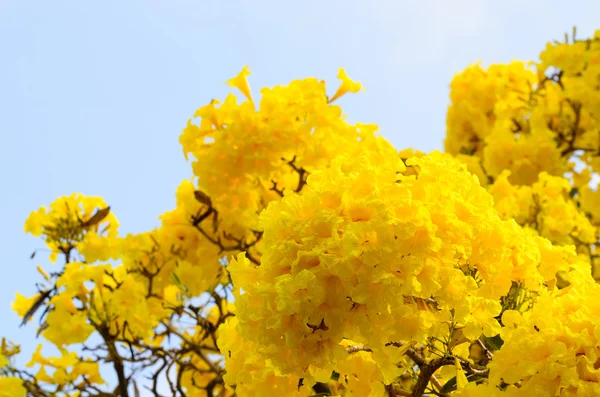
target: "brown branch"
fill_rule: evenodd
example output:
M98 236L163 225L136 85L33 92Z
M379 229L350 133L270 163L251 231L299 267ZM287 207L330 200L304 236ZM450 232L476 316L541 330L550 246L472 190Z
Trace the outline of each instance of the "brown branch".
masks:
M349 354L355 353L360 351L371 352L372 352L372 350L363 346L348 346L346 349Z
M228 251L237 251L246 252L246 257L252 262L257 265L259 265L260 261L251 255L248 250L257 244L262 237L263 231L255 231L255 240L247 242L245 238L237 238L223 230L222 234L224 239L236 242L236 245L230 245L224 244L220 236L211 235L202 227L201 222L206 219L211 215L215 215L216 217L217 211L213 208L208 208L205 212L192 217L192 225L210 242L220 248L220 253Z
M208 366L215 374L220 375L222 372L222 370L215 366L215 364L206 357L204 353L198 345L189 339L184 335L178 331L171 325L165 322L161 323L167 328L167 330L178 337L192 349Z
M443 366L451 365L455 364L455 356L449 356L437 358L428 361L413 348L409 348L405 354L419 367L419 373L417 381L413 388L412 392L409 396L416 397L422 397L429 383L437 370ZM471 375L485 377L489 377L489 368L475 366L466 360L459 357L457 357L463 369L464 370ZM392 346L401 347L405 345L403 342L388 342L385 346Z
M385 389L388 397L396 397L397 395L395 387L394 388L393 384L388 384L390 385L385 385Z
M407 350L405 354L414 361L416 365L420 366L425 365L427 364L426 360L415 350L412 347ZM389 342L384 346L390 346L401 347L405 345L405 343L401 342Z
M127 389L128 382L125 376L125 372L123 362L121 358L116 349L114 342L108 343L107 341L108 350L113 362L113 366L117 374L119 385L119 392L120 397L128 397L128 387Z
M577 134L579 130L579 126L581 119L581 105L568 100L568 102L572 109L575 114L575 120L571 129L571 133L568 141L567 142L567 147L561 153L562 157L569 155L569 156L578 149L575 148L575 141L577 137Z
M117 350L115 342L116 338L119 334L119 329L114 336L110 332L108 325L96 323L90 319L90 322L101 336L106 345L108 356L105 362L112 361L114 369L117 375L119 394L120 397L128 397L128 380L125 374L125 370L122 357L120 355Z
M284 193L282 189L278 189L277 184L277 182L273 180L271 180L272 186L269 190L273 191L279 195L280 197L284 197Z
M302 167L298 167L296 164L296 160L297 158L295 154L292 159L288 161L288 160L282 157L281 160L285 161L297 174L298 172L299 179L298 184L295 190L296 193L299 193L302 189L307 183L307 178L309 174L307 170Z
M420 370L418 378L416 383L413 388L411 395L413 397L422 397L433 375L444 363L439 359L435 359L424 365L419 365Z

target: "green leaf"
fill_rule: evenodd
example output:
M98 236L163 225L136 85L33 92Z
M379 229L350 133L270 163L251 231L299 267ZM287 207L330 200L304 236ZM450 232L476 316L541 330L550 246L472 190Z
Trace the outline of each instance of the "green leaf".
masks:
M456 390L457 385L456 381L456 377L454 377L452 378L446 382L442 388L441 392L444 393L449 393L455 390Z
M504 342L500 336L501 335L497 335L491 338L490 338L483 336L482 335L482 340L488 349L495 351L500 349L504 343Z
M449 393L456 390L457 388L456 377L452 378L446 382L442 388L442 393ZM484 377L473 375L467 375L467 380L470 382L478 382L485 379Z
M175 272L171 272L173 273L170 273L170 277L173 282L176 286L181 287L182 285L181 281L178 276Z

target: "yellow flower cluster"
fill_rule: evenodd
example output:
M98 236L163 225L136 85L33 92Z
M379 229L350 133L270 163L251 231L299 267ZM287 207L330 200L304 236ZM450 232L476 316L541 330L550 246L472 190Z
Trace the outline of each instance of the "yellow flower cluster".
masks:
M597 124L600 120L599 108L600 110L600 89L597 84L600 77L600 29L592 39L560 44L550 42L540 56L544 68L555 68L560 70L566 100L576 104L575 108L580 107L585 110L581 112L582 120L572 120L581 124L576 132L577 138L584 140L589 132L597 135ZM592 147L598 150L596 138L596 144Z
M409 158L405 164L389 144L381 141L377 150L364 150L358 155L342 155L334 160L330 168L313 173L302 195L290 195L272 204L261 214L265 251L259 268L240 255L228 267L235 287L238 328L242 338L254 342L257 351L283 373L303 376L309 366L331 371L338 360L346 358L347 352L339 343L345 338L368 347L376 354L387 384L403 372L394 365L386 366L386 341L425 341L430 337L443 337L449 333L449 325L460 327L469 340L498 334L501 326L496 319L502 309L499 299L508 293L514 282L534 292L553 280L557 271L568 269L575 256L553 247L544 239L527 234L512 221L502 221L494 211L492 198L463 165L449 156L435 152L427 156ZM404 175L409 168L413 175Z
M15 377L0 377L0 397L25 397L27 392L26 388L22 385L23 381L20 379Z
M98 210L93 214L95 207L108 208L102 199L74 194L69 197L60 198L51 204L49 212L44 207L31 214L26 223L26 229L35 235L43 235L53 254L64 253L67 257L67 264L53 281L44 271L45 280L54 282L54 294L42 304L51 307L44 319L46 325L42 331L43 336L58 347L85 342L93 332L104 325L109 333L128 331L133 337L150 338L153 334L153 330L162 319L170 317L164 306L177 304L178 287L172 284L171 273L179 274L186 282L181 288L190 293L199 294L207 290L209 286L208 280L187 276L191 271L192 263L197 263L204 254L189 236L182 233L175 213L167 213L163 218L163 227L147 234L119 238L116 233L117 222L113 212ZM42 292L28 298L18 294L12 307L23 317L41 296ZM98 259L122 258L124 265L94 264ZM177 252L182 260L179 268L169 267L164 263L175 263L171 258L177 256L172 252ZM86 262L69 261L80 253ZM213 288L216 283L216 274L211 281ZM157 263L162 253L163 262ZM48 288L43 294L50 292L53 288ZM97 230L104 226L102 233Z
M159 295L150 294L148 286L139 275L128 271L124 265L112 268L107 265L90 265L74 262L67 265L63 275L56 284L60 288L64 286L64 290L52 299L63 302L66 310L76 297L83 304L82 310L87 316L91 324L105 324L109 333L127 332L134 338L150 338L154 327L158 324L161 319L168 317L169 313L165 308L163 302L164 293L169 294L168 289ZM56 319L57 324L53 327L48 316L49 328L45 334L54 328L59 342L68 337L73 338L73 332L69 335L60 332L58 327L69 327L67 317L72 319L82 312L78 311L70 317L64 311L64 317ZM93 287L85 287L89 280L93 280ZM46 338L54 342L47 334Z
M105 383L100 374L98 362L87 359L82 359L74 352L70 352L63 348L59 349L62 356L45 358L41 353L42 345L39 344L26 368L36 367L35 380L38 386L46 384L55 389L62 391L65 396L77 397L81 395L79 388L90 384L101 385ZM0 397L24 397L33 390L39 390L25 387L22 378L9 376L0 378ZM10 358L19 352L19 347L9 344L3 339L0 354L0 373L15 371L13 365L9 362Z
M549 239L553 244L564 245L578 244L589 245L596 241L596 228L580 210L570 196L571 186L568 180L561 177L550 176L547 172L540 173L538 181L531 185L514 185L509 182L510 171L504 171L489 188L489 192L493 196L495 205L499 215L504 219L513 219L521 225L527 226L543 237Z
M30 233L35 236L42 236L51 252L50 260L55 261L59 253L68 255L82 244L88 241L95 241L101 236L116 237L119 224L116 218L102 198L85 196L76 193L70 196L60 197L51 204L50 208L42 207L30 214L25 223L25 232Z
M225 366L227 372L224 379L226 383L235 387L236 395L261 397L266 389L287 396L305 397L315 395L313 387L319 383L330 389L331 395L350 397L384 397L386 394L384 382L387 372L391 376L399 370L409 371L411 364L403 361L403 351L394 347L386 348L385 354L376 355L355 342L345 339L340 342L340 346L348 352L338 358L334 366L336 372L310 365L302 377L294 374L284 374L267 359L259 353L257 343L241 337L238 331L238 318L229 318L225 325L219 329L219 344L222 354L226 357Z
M61 357L53 357L45 358L41 352L42 346L40 343L26 367L40 366L35 376L37 381L45 383L63 388L68 385L86 384L88 382L95 384L103 384L105 383L100 374L98 363L90 360L81 360L75 352L69 352L65 349L61 349ZM48 369L51 370L49 374Z
M600 341L600 286L590 279L583 279L575 286L570 286L559 291L542 293L531 311L522 314L516 311L505 311L502 317L503 327L501 333L504 343L501 349L496 352L490 366L491 370L488 384L483 386L471 385L457 395L461 397L513 396L517 397L592 396L600 395L600 356L598 352ZM491 385L500 387L505 393L500 392L498 388Z
M181 291L190 296L196 296L213 289L222 281L226 281L227 277L219 258L224 256L220 251L219 247L209 241L193 226L191 217L200 212L204 206L194 198L194 187L190 181L183 181L177 191L177 205L175 209L161 215L161 226L150 232L126 236L118 242L118 256L126 267L131 271L140 273L152 279L152 293L162 294L163 289L168 287L174 283L173 276L176 276L176 283Z
M22 380L17 377L12 376L10 369L11 365L10 361L11 357L18 353L20 347L7 343L6 338L2 338L2 343L0 347L0 397L25 397L27 392L23 384Z
M525 110L522 98L527 96L530 89L535 80L535 74L529 68L529 64L515 61L507 65L496 64L491 66L486 71L478 64L472 65L459 74L452 80L450 96L451 102L447 114L447 133L445 143L445 148L448 153L455 155L462 153L481 155L485 144L485 139L492 134L496 121L501 116L522 117Z
M45 317L46 326L41 330L44 337L58 347L85 342L94 331L104 325L110 333L121 332L125 329L132 337L150 338L154 327L163 319L168 317L170 312L164 308L177 303L177 287L169 286L161 290L160 295L155 292L150 296L147 282L136 274L128 271L124 266L113 268L109 265L93 265L77 262L72 262L66 265L64 272L56 282L57 293L50 298L45 304L52 307ZM13 307L21 317L28 311L39 298L40 293L28 299L18 294Z
M494 197L496 207L503 219L512 219L559 245L576 245L578 252L590 262L595 276L598 259L596 253L597 232L600 221L598 190L592 187L590 183L596 183L600 165L600 30L594 37L586 40L567 39L565 43L548 43L538 62L525 63L513 62L507 65L492 65L486 70L478 65L471 66L455 76L451 86L451 104L448 110L447 121L446 150L455 155L468 166L469 170L478 176L482 186L487 186Z
M227 323L220 328L218 342L220 350L226 358L225 364L226 374L223 380L229 385L235 385L236 394L241 396L260 397L267 389L277 395L299 397L304 397L312 395L309 385L305 383L301 384L299 376L283 376L269 362L256 353L256 344L249 340L244 340L239 334L236 329L238 322L237 316L227 320Z
M525 64L517 61L507 65L492 65L486 71L479 65L471 66L456 76L451 85L451 103L447 116L446 150L452 154L465 153L479 157L488 176L496 178L505 170L510 170L510 182L517 184L531 184L536 181L539 173L543 171L556 176L562 175L569 170L568 160L574 155L595 171L594 165L600 153L598 124L600 120L600 34L600 30L593 39L561 44L548 44L540 56L541 62Z
M342 69L339 74L342 84L334 96L328 101L324 82L313 78L292 81L289 85L262 89L260 102L257 110L251 96L247 78L249 71L245 68L240 74L229 82L246 96L247 100L238 105L235 96L230 94L221 105L217 99L197 110L195 117L200 117L199 126L189 121L180 139L186 157L192 154L194 175L198 178L198 188L210 197L214 206L221 216L222 228L230 233L239 237L258 229L258 214L271 201L277 199L286 191L300 190L306 173L325 167L335 155L372 138L377 126L361 124L352 125L345 121L340 107L331 105L331 101L349 92L356 92L362 87L350 79ZM303 169L303 174L298 175L298 169Z

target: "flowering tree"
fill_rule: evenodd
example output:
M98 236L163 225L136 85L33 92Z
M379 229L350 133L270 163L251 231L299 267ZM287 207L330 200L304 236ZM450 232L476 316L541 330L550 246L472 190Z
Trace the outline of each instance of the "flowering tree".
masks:
M42 238L51 252L52 272L37 267L43 278L34 297L17 296L13 306L27 325L35 318L38 334L60 353L48 357L41 343L24 369L14 363L19 347L3 339L0 357L0 396L262 396L270 394L285 396L600 396L600 285L595 283L600 195L589 183L600 167L600 30L593 38L548 44L537 62L469 67L452 80L445 153L395 149L377 133L376 125L347 123L335 101L362 88L340 69L341 86L328 98L324 81L311 78L261 90L260 102L255 104L247 80L247 68L228 82L246 97L240 104L234 95L200 108L180 136L185 157L191 159L193 178L183 181L176 192L176 208L161 215L161 226L151 232L121 236L115 215L101 198L72 194L30 214L24 230ZM101 372L112 371L115 382L104 382Z

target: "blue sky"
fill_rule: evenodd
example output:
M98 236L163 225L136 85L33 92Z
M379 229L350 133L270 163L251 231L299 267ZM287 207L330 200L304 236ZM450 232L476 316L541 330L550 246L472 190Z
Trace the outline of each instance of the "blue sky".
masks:
M534 59L549 40L559 39L576 24L581 38L599 29L600 1L503 0L341 1L178 0L162 1L59 1L0 0L0 125L1 143L0 247L3 255L0 264L0 334L23 344L27 355L35 348L34 325L19 330L19 320L9 307L16 291L29 295L35 292L34 282L41 280L34 267L39 264L49 268L42 254L30 261L29 254L43 243L23 233L23 223L29 212L70 192L104 196L121 222L121 233L138 232L157 226L157 215L173 207L175 187L192 173L178 144L178 135L196 109L214 98L223 98L229 90L223 83L248 63L252 71L250 82L256 97L259 87L283 84L297 78L312 76L326 79L333 93L337 68L345 67L349 75L367 88L362 94L343 97L339 102L351 120L379 124L382 133L399 148L413 147L426 151L442 148L449 83L455 73L478 59L486 63Z

